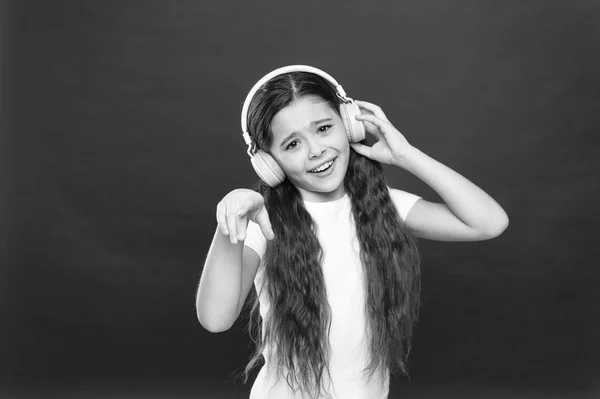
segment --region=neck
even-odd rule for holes
[[[302,188],[298,188],[302,197],[303,201],[307,202],[320,203],[329,202],[341,199],[346,193],[343,183],[339,188],[331,192],[315,192],[306,190]]]

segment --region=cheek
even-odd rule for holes
[[[337,125],[338,129],[335,136],[339,144],[343,144],[347,145],[349,144],[348,140],[348,136],[346,131],[342,123],[340,122],[341,123]]]
[[[338,143],[338,147],[340,151],[346,154],[349,154],[350,148],[350,144],[346,135],[345,130],[343,136],[340,137]]]
[[[280,157],[279,164],[287,175],[292,175],[297,174],[304,171],[304,165],[302,161],[302,155],[298,152],[287,154],[284,156]]]

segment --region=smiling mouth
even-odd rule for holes
[[[332,160],[322,165],[315,169],[310,171],[310,173],[320,173],[325,171],[329,169],[333,166],[335,159]]]

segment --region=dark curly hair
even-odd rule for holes
[[[305,207],[298,189],[288,179],[273,189],[260,181],[255,188],[263,195],[275,236],[274,240],[268,241],[263,259],[264,269],[264,286],[271,305],[268,315],[262,321],[259,311],[259,297],[255,289],[250,293],[253,298],[247,327],[257,347],[243,373],[243,383],[247,382],[250,372],[261,363],[264,350],[269,347],[275,355],[269,362],[275,365],[279,379],[286,373],[287,384],[295,391],[300,390],[316,397],[321,391],[324,370],[329,371],[327,361],[330,350],[328,332],[331,319],[331,310],[327,300],[321,263],[323,252],[317,237],[315,223]],[[412,333],[418,319],[420,299],[420,259],[415,238],[408,233],[390,196],[382,165],[357,153],[350,147],[349,165],[344,180],[345,189],[349,196],[360,247],[360,256],[364,270],[366,299],[365,310],[369,323],[367,327],[370,341],[370,362],[364,370],[370,377],[377,372],[383,374],[388,370],[393,374],[398,370],[408,376],[407,358],[410,350]],[[274,78],[263,85],[251,102],[249,109],[249,132],[260,149],[267,150],[272,142],[270,123],[275,114],[298,98],[307,95],[317,95],[339,113],[339,100],[333,87],[319,75],[303,72],[292,72]]]

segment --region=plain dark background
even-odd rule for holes
[[[448,243],[419,240],[423,261],[423,304],[410,361],[411,379],[393,379],[389,398],[462,397],[592,397],[599,392],[598,197],[599,156],[596,137],[600,126],[600,1],[400,1],[387,3],[347,0],[342,2],[214,1],[53,1],[17,0],[0,2],[1,40],[0,232],[1,268],[0,368],[4,397],[247,397],[251,386],[232,381],[231,372],[244,370],[252,345],[241,318],[229,332],[211,335],[196,320],[194,301],[197,284],[214,230],[216,204],[230,189],[253,186],[257,179],[250,166],[238,123],[241,103],[253,83],[270,70],[289,64],[309,64],[327,71],[341,83],[351,97],[377,103],[413,145],[462,174],[493,196],[509,214],[510,226],[500,238],[480,243]],[[432,200],[440,199],[430,188],[403,170],[386,166],[389,184]]]

